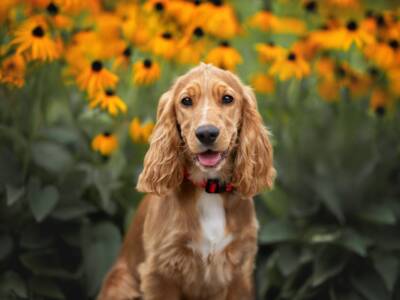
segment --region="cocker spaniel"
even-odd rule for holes
[[[208,299],[229,300],[237,299],[245,300],[254,298],[252,276],[257,248],[257,232],[258,226],[252,197],[264,188],[270,188],[274,182],[273,152],[269,138],[269,133],[263,125],[254,94],[233,73],[203,63],[177,79],[172,88],[161,96],[157,113],[157,121],[144,162],[144,169],[139,178],[137,187],[139,191],[148,193],[139,206],[117,260],[104,281],[98,300],[123,300],[134,299],[157,300],[204,300]]]

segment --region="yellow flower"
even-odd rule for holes
[[[268,62],[276,60],[281,58],[285,56],[287,51],[283,47],[277,46],[274,43],[270,42],[268,43],[259,43],[255,45],[255,48],[259,55],[259,58],[261,62]]]
[[[26,69],[25,62],[22,56],[16,54],[8,58],[3,61],[0,71],[0,82],[9,84],[14,85],[18,87],[22,87],[24,83],[25,69]]]
[[[160,35],[159,35],[153,40],[152,45],[152,50],[154,54],[161,56],[167,59],[170,59],[174,56],[176,49],[177,44],[171,32],[166,31]]]
[[[275,88],[275,83],[273,78],[262,73],[256,73],[251,79],[251,85],[257,93],[268,94],[273,92]]]
[[[92,141],[91,145],[93,150],[96,151],[100,152],[101,154],[105,156],[109,156],[111,154],[117,149],[118,145],[118,141],[115,135],[108,133],[110,132],[105,132],[105,133],[97,135]]]
[[[370,102],[370,107],[376,114],[381,115],[385,114],[385,113],[388,107],[389,109],[390,104],[389,100],[390,98],[387,92],[385,91],[381,88],[377,88],[372,91]]]
[[[131,138],[135,143],[148,143],[150,137],[154,127],[154,123],[152,122],[148,122],[143,125],[141,123],[139,119],[135,118],[131,121],[130,125],[129,130]]]
[[[367,58],[368,58],[372,61],[378,66],[382,68],[388,68],[392,66],[394,62],[395,57],[395,53],[394,51],[389,44],[385,43],[373,43],[373,44],[366,48],[364,52]]]
[[[228,39],[233,37],[240,32],[240,26],[235,14],[233,7],[231,5],[225,4],[220,0],[214,0],[209,3],[204,3],[199,7],[197,17],[199,24],[202,24],[206,32],[222,39]]]
[[[251,27],[257,28],[263,31],[270,31],[278,33],[283,33],[296,34],[300,35],[306,32],[306,27],[303,21],[294,18],[290,18],[278,17],[274,15],[268,10],[264,10],[255,14],[249,21]]]
[[[329,0],[328,3],[332,5],[344,8],[355,8],[359,6],[359,0]]]
[[[106,89],[105,91],[101,92],[99,92],[97,96],[92,100],[90,102],[90,107],[93,108],[99,106],[101,109],[106,110],[113,116],[115,116],[119,114],[120,113],[124,113],[128,110],[126,105],[121,98],[116,95],[114,90],[110,89]]]
[[[392,93],[398,96],[400,96],[400,79],[399,81],[400,75],[400,67],[398,67],[396,68],[390,69],[387,74],[388,75],[389,83],[390,88]]]
[[[321,81],[320,81],[317,88],[320,95],[323,99],[324,100],[328,102],[335,102],[339,100],[341,86],[339,82],[337,80],[325,79]]]
[[[67,29],[71,28],[73,24],[72,20],[68,17],[64,15],[60,14],[60,8],[55,2],[51,2],[47,5],[46,9],[48,13],[51,17],[51,19],[56,27],[62,29]]]
[[[118,77],[114,74],[104,68],[102,62],[98,60],[94,60],[90,66],[86,67],[86,69],[78,76],[77,81],[78,86],[83,90],[87,91],[90,97],[93,97],[98,92],[103,90],[108,87],[113,88],[115,87],[118,81]]]
[[[326,56],[323,56],[316,62],[315,67],[317,74],[321,77],[325,79],[332,80],[335,78],[335,73],[336,65],[334,61],[330,58]]]
[[[55,59],[59,58],[60,54],[59,48],[55,42],[48,36],[47,29],[47,25],[42,18],[34,18],[29,20],[22,24],[20,28],[15,32],[15,37],[10,44],[17,45],[16,54],[28,54],[29,57],[34,60],[51,61]]]
[[[353,20],[350,20],[346,25],[346,27],[342,27],[332,31],[331,37],[333,44],[333,48],[342,49],[346,51],[350,48],[353,43],[359,48],[363,48],[364,46],[372,44],[374,41],[374,37],[369,32],[362,28]]]
[[[211,50],[206,57],[205,60],[208,63],[210,63],[220,68],[229,70],[234,71],[237,65],[243,62],[242,58],[240,54],[237,50],[230,46],[228,42],[224,41],[217,47]]]
[[[159,65],[155,62],[149,59],[144,59],[143,61],[139,61],[134,64],[133,69],[133,80],[134,84],[139,85],[145,85],[150,84],[159,79],[161,71]]]
[[[190,27],[188,32],[178,45],[178,49],[176,59],[179,63],[184,64],[196,64],[200,62],[203,53],[206,46],[206,42],[204,39],[204,32],[202,28],[198,26],[194,28]]]
[[[130,59],[132,55],[132,52],[131,47],[128,46],[116,57],[114,62],[113,65],[113,69],[117,69],[121,67],[125,68],[129,66],[130,62]]]
[[[293,77],[300,79],[310,74],[310,67],[308,63],[304,60],[302,56],[297,53],[289,52],[287,56],[274,62],[269,71],[271,75],[277,75],[280,80],[287,80]]]

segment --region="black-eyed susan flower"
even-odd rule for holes
[[[350,48],[353,43],[359,48],[363,48],[366,45],[371,45],[374,41],[374,37],[367,31],[359,26],[355,20],[351,20],[347,22],[346,27],[342,27],[333,31],[330,37],[332,40],[334,48],[341,49],[346,51]]]
[[[337,80],[327,79],[322,79],[318,84],[317,89],[322,99],[328,102],[336,102],[338,101],[340,97],[340,93],[341,85]]]
[[[154,39],[152,43],[152,50],[155,55],[158,55],[163,57],[167,59],[171,59],[174,55],[176,53],[176,49],[177,43],[173,36],[171,32],[167,31],[165,31]]]
[[[16,54],[27,54],[29,59],[46,61],[46,60],[51,61],[58,58],[60,55],[60,49],[57,45],[56,42],[49,37],[48,28],[46,23],[43,18],[34,18],[29,20],[22,24],[20,28],[16,30],[14,38],[11,43],[17,46]]]
[[[115,60],[113,64],[113,69],[117,69],[121,67],[124,68],[128,67],[129,66],[132,54],[132,48],[129,46],[127,46],[115,59]]]
[[[269,10],[263,10],[265,11],[258,12],[250,18],[249,23],[251,27],[257,28],[263,31],[270,31],[278,33],[300,34],[304,34],[306,32],[306,28],[305,23],[301,20],[294,18],[288,18],[280,17],[273,15]]]
[[[176,59],[179,63],[184,64],[195,64],[199,63],[206,47],[206,42],[204,38],[204,30],[199,25],[195,27],[191,27],[185,35],[185,37],[179,42],[178,46],[178,50],[176,55]]]
[[[336,63],[329,57],[327,56],[323,56],[317,60],[315,64],[315,70],[316,72],[321,78],[329,80],[334,80],[335,76]]]
[[[73,24],[72,19],[60,13],[60,8],[57,3],[56,3],[52,1],[47,5],[46,10],[49,15],[52,22],[57,28],[66,29],[71,28]]]
[[[343,8],[356,8],[360,5],[359,0],[328,0],[328,3],[335,6]]]
[[[384,89],[380,88],[376,88],[372,91],[369,105],[371,110],[375,112],[376,114],[380,115],[384,115],[385,113],[388,109],[390,105],[390,99],[391,99],[389,95]]]
[[[112,154],[118,147],[118,140],[116,136],[108,132],[104,132],[104,133],[98,135],[93,138],[91,145],[93,150],[99,152],[104,156],[108,156]]]
[[[25,79],[24,81],[26,66],[25,61],[21,55],[16,54],[8,58],[3,61],[0,70],[0,82],[17,86],[17,87],[21,87],[24,85]]]
[[[274,79],[267,75],[262,73],[258,73],[251,77],[251,85],[254,89],[257,92],[263,94],[268,94],[273,92],[275,88],[275,83]]]
[[[127,111],[127,107],[125,103],[121,98],[116,95],[114,90],[112,89],[106,89],[105,91],[101,92],[98,93],[96,97],[92,100],[90,102],[90,107],[92,108],[99,107],[104,110],[107,110],[112,116],[116,116],[120,113],[124,113]]]
[[[143,124],[140,122],[139,118],[133,118],[130,124],[129,130],[130,136],[133,142],[136,143],[148,143],[150,137],[154,127],[154,122],[149,121]]]
[[[398,96],[400,96],[400,79],[399,81],[400,75],[400,67],[398,66],[392,69],[390,69],[387,73],[387,77],[388,75],[390,89],[392,93]]]
[[[203,4],[199,7],[197,17],[207,33],[222,39],[229,39],[237,35],[240,31],[240,25],[236,17],[235,12],[232,6],[220,0],[212,0],[214,1],[207,2]]]
[[[160,66],[155,62],[150,59],[143,59],[145,60],[138,61],[134,64],[133,69],[133,81],[135,85],[145,85],[150,84],[159,79],[161,71],[160,70]]]
[[[279,59],[273,63],[269,71],[271,75],[276,76],[281,80],[287,80],[293,77],[300,79],[310,74],[310,67],[307,61],[305,61],[303,57],[297,53],[293,52],[289,52],[285,58]]]
[[[206,56],[205,61],[223,69],[234,71],[237,65],[243,62],[242,58],[239,52],[235,48],[231,47],[229,43],[224,41],[217,47],[212,49]]]
[[[281,58],[285,56],[287,52],[283,47],[276,45],[272,42],[267,42],[269,43],[257,43],[255,46],[256,51],[258,52],[260,61],[263,62],[267,62],[274,61]]]
[[[90,97],[94,97],[99,91],[102,91],[107,88],[114,88],[118,82],[118,78],[116,75],[104,68],[103,63],[99,60],[95,60],[78,76],[77,81],[78,86],[83,90],[87,91]]]
[[[378,66],[382,68],[388,68],[392,66],[394,62],[395,58],[395,53],[388,43],[382,43],[384,42],[380,43],[374,43],[372,44],[368,47],[366,47],[364,52],[366,57],[376,64]]]

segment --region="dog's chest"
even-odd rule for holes
[[[197,206],[199,215],[199,220],[201,227],[201,238],[199,242],[196,246],[197,250],[202,254],[203,258],[207,258],[211,254],[222,251],[232,240],[232,235],[226,233],[226,216],[222,197],[217,194],[209,194],[204,191],[198,200]]]

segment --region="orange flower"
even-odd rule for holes
[[[18,87],[22,87],[25,81],[24,79],[26,66],[23,57],[20,55],[16,54],[8,58],[3,61],[0,71],[0,82],[9,84],[14,85]]]
[[[103,156],[108,156],[114,152],[118,147],[118,141],[115,135],[108,133],[110,132],[105,132],[105,133],[97,135],[92,141],[91,145],[93,150],[96,151],[100,152]]]
[[[273,92],[275,88],[275,83],[273,78],[262,73],[256,73],[251,79],[251,86],[253,87],[256,92],[263,94],[268,94]]]
[[[277,46],[274,43],[270,42],[268,43],[259,43],[255,45],[255,48],[259,55],[259,58],[261,62],[268,62],[276,60],[282,58],[286,55],[287,51],[283,47]]]
[[[139,61],[134,64],[133,69],[133,80],[134,84],[139,85],[145,85],[150,84],[157,80],[160,76],[160,68],[158,64],[149,59],[144,59],[143,61]]]
[[[33,18],[23,23],[21,27],[15,32],[15,37],[10,44],[17,45],[17,54],[27,54],[30,59],[46,61],[47,60],[51,61],[58,58],[60,55],[60,50],[56,43],[49,37],[47,31],[48,27],[42,18]]]
[[[359,48],[363,48],[364,46],[372,44],[374,42],[374,38],[369,32],[362,28],[360,28],[358,24],[353,19],[347,23],[345,27],[342,27],[333,31],[330,37],[333,43],[333,48],[342,49],[346,51],[350,48],[353,43]]]
[[[92,64],[85,69],[77,78],[77,83],[80,88],[87,91],[90,97],[93,97],[98,92],[103,90],[108,87],[112,88],[115,87],[118,81],[118,77],[114,74],[104,68],[102,62],[98,60],[94,60]]]
[[[152,50],[154,54],[161,56],[167,59],[171,59],[174,55],[176,51],[176,48],[177,44],[171,32],[166,31],[160,35],[157,36],[153,41],[152,46]]]
[[[242,58],[240,54],[237,50],[230,46],[228,42],[224,41],[217,47],[211,50],[206,57],[205,60],[208,63],[210,63],[220,68],[229,70],[234,71],[238,63],[239,64],[243,62]]]
[[[148,143],[150,137],[154,127],[154,123],[152,122],[148,122],[143,125],[138,118],[134,118],[131,122],[130,125],[129,130],[132,141],[136,143]]]
[[[279,59],[274,63],[270,69],[270,75],[277,75],[280,80],[287,80],[293,77],[300,79],[304,77],[309,75],[311,70],[309,64],[305,61],[303,57],[297,53],[289,52],[285,58]]]
[[[99,106],[101,109],[106,110],[113,116],[119,115],[117,114],[120,113],[126,113],[127,109],[126,105],[121,98],[116,95],[114,90],[110,89],[106,89],[105,91],[98,93],[98,94],[94,99],[90,101],[90,107],[93,108]]]

